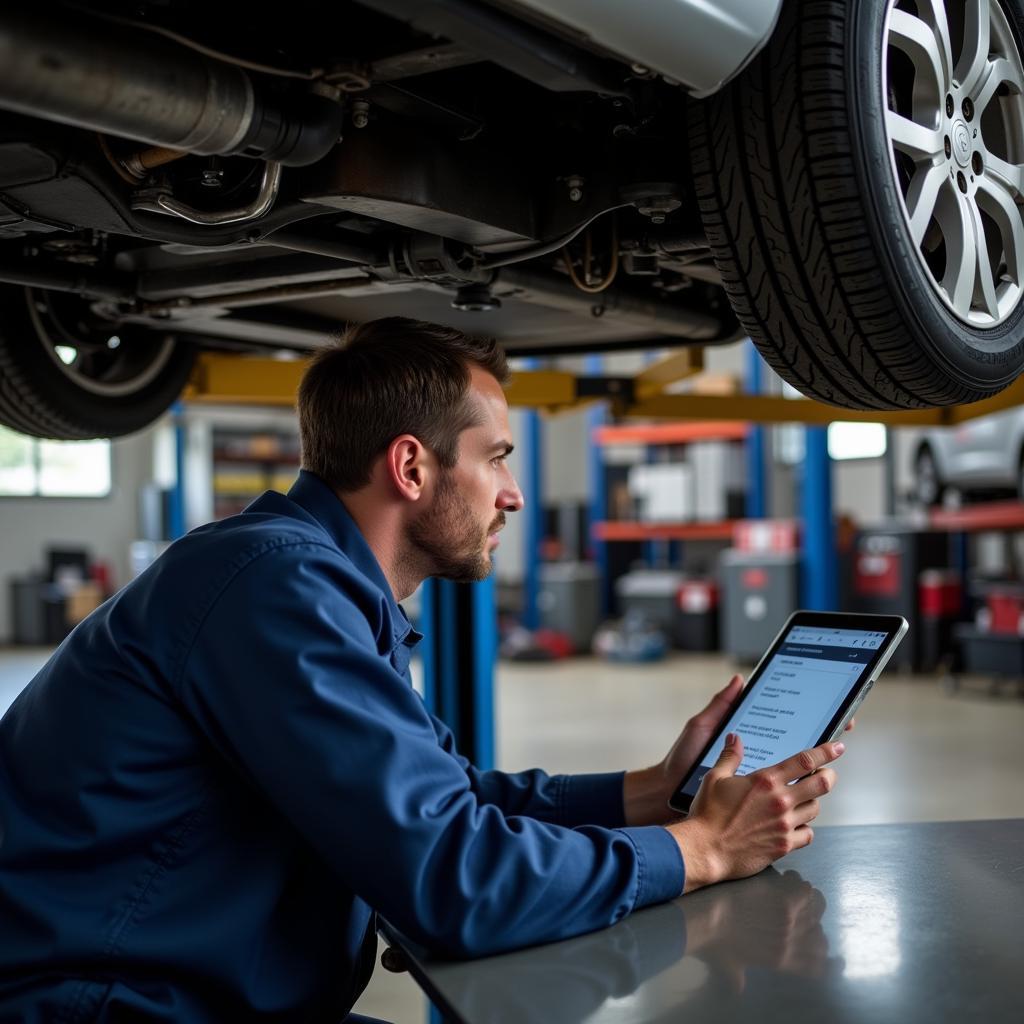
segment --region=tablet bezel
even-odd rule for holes
[[[742,691],[733,702],[708,742],[681,778],[669,800],[669,808],[683,814],[688,813],[693,797],[681,792],[691,775],[703,762],[706,755],[718,740],[727,722],[747,698],[766,667],[781,646],[786,635],[796,626],[808,626],[822,628],[853,629],[886,633],[886,637],[874,659],[868,663],[860,679],[816,741],[809,746],[816,746],[833,738],[844,727],[848,718],[884,668],[909,628],[908,620],[898,615],[867,614],[844,612],[820,612],[800,610],[791,614],[751,672]]]

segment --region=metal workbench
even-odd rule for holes
[[[403,942],[414,976],[447,1020],[464,1024],[576,1024],[749,1020],[764,1024],[812,1020],[885,1022],[988,1021],[1020,1019],[1024,1002],[1024,820],[820,828],[813,844],[752,879],[715,886],[636,914],[606,930],[557,943],[473,961],[445,963]]]

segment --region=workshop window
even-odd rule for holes
[[[107,497],[111,490],[111,452],[109,440],[59,441],[37,439],[0,427],[0,497]]]
[[[880,423],[833,422],[828,428],[828,453],[833,460],[842,460],[875,458],[883,456],[887,449],[887,431],[885,425]]]

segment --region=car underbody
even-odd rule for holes
[[[720,340],[736,335],[737,325],[721,292],[686,177],[684,93],[651,76],[606,74],[613,93],[596,95],[566,70],[555,93],[449,42],[438,43],[396,23],[350,3],[317,8],[318,38],[359,38],[359,56],[289,51],[284,45],[263,58],[295,67],[325,62],[339,91],[326,116],[338,119],[341,139],[314,166],[280,167],[268,186],[265,164],[246,156],[204,156],[167,152],[82,129],[6,114],[0,122],[0,163],[3,167],[0,275],[31,285],[87,293],[98,316],[192,335],[208,346],[310,348],[338,329],[339,323],[390,313],[451,320],[503,339],[512,352],[553,351]],[[113,77],[132,31],[112,24],[113,38],[83,18],[63,24],[69,52],[87,35]],[[195,223],[156,204],[163,197],[212,218],[259,204],[261,190],[274,193],[270,211],[227,224]],[[166,160],[130,182],[132,161]],[[203,18],[206,45],[229,29]],[[574,283],[565,261],[568,252],[583,288]],[[52,47],[57,33],[53,24],[41,29]],[[551,253],[529,259],[532,250],[551,247]]]
[[[237,6],[166,0],[158,4],[49,4],[0,14],[0,371],[0,421],[29,433],[73,437],[136,430],[174,398],[198,349],[309,352],[348,323],[391,314],[444,322],[498,338],[510,354],[537,355],[729,342],[750,333],[781,376],[814,398],[856,408],[893,408],[948,404],[995,393],[1020,371],[1022,330],[1006,315],[997,323],[1013,347],[961,370],[939,351],[942,319],[917,327],[913,298],[865,304],[866,260],[882,289],[893,274],[875,234],[903,230],[871,194],[867,218],[853,205],[872,152],[844,159],[808,145],[820,117],[813,87],[826,99],[838,91],[810,66],[802,79],[783,80],[809,37],[848,13],[846,37],[829,40],[838,61],[850,63],[871,5],[835,3],[815,22],[792,0],[770,46],[734,86],[700,101],[681,82],[615,52],[522,4],[437,0],[365,0],[322,5],[301,0],[265,19]],[[920,76],[896,49],[907,46],[901,22],[884,28],[881,71],[890,110],[911,109]],[[889,189],[896,204],[913,199],[913,167],[895,139]],[[905,319],[924,339],[898,351],[887,341]],[[136,414],[90,420],[86,407],[105,402]],[[896,274],[941,274],[924,259]],[[917,348],[926,356],[926,374],[905,370]],[[966,296],[961,319],[985,321]],[[927,244],[949,248],[935,227]],[[996,261],[996,282],[1015,277]],[[848,141],[837,137],[828,146],[847,153]],[[782,81],[779,99],[762,85]],[[943,283],[931,280],[935,308]],[[53,385],[25,382],[49,374]]]

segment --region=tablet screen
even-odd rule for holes
[[[811,625],[793,625],[697,767],[684,782],[678,792],[692,798],[696,793],[705,773],[718,761],[728,732],[737,732],[743,741],[744,756],[736,774],[741,775],[775,764],[817,743],[886,642],[888,632],[841,628],[823,628]]]

